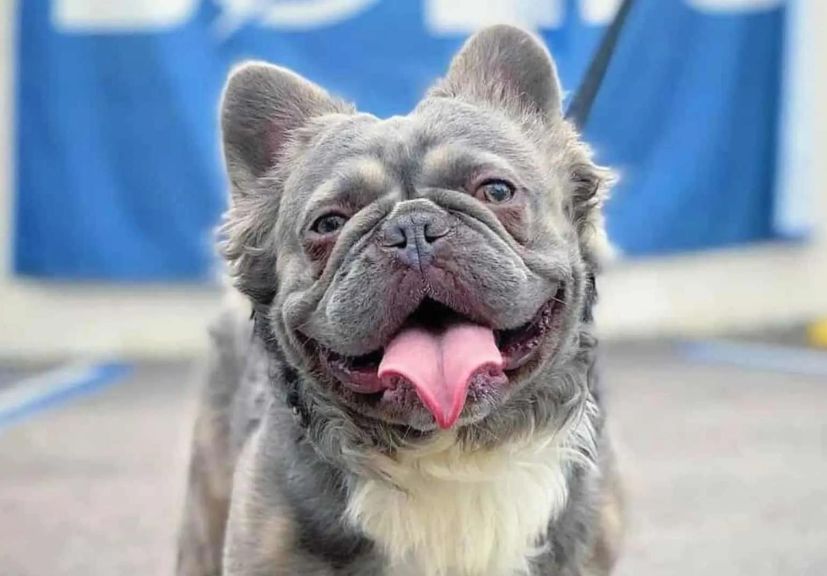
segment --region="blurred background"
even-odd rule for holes
[[[206,348],[206,327],[222,300],[221,267],[214,255],[212,232],[227,201],[217,128],[217,101],[229,68],[247,58],[265,59],[292,68],[369,112],[384,116],[408,112],[470,33],[487,24],[510,22],[534,30],[548,42],[569,97],[575,91],[620,0],[1,0],[0,10],[0,171],[0,575],[170,573],[191,420],[198,388],[197,362]],[[827,574],[827,188],[827,3],[816,0],[636,0],[584,131],[600,163],[614,167],[622,178],[606,208],[609,235],[618,252],[599,282],[598,327],[606,345],[605,378],[630,494],[631,526],[622,574]]]

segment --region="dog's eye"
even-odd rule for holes
[[[508,182],[494,179],[483,182],[478,188],[477,193],[482,195],[482,199],[493,204],[502,204],[507,202],[513,198],[515,193],[514,186]]]
[[[327,235],[336,232],[342,228],[347,221],[346,217],[337,213],[330,213],[320,217],[315,221],[311,227],[311,230],[316,233],[322,235]]]

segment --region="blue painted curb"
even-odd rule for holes
[[[9,401],[5,406],[0,401],[0,430],[47,410],[67,403],[74,399],[94,393],[121,381],[132,372],[134,366],[121,362],[104,362],[90,365],[78,370],[78,374],[61,375],[67,368],[62,368],[24,380],[5,391],[7,396],[11,391],[24,397],[19,401]],[[38,381],[42,390],[30,395],[25,394],[28,381]],[[50,378],[54,378],[54,382],[41,383]],[[0,395],[1,401],[4,395]]]
[[[706,340],[702,341],[686,341],[677,343],[677,351],[685,359],[695,362],[723,364],[749,369],[813,376],[827,376],[827,352],[810,348],[778,345],[753,342],[739,342],[723,340]]]

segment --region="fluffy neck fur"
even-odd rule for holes
[[[383,555],[390,574],[402,576],[518,576],[530,574],[533,566],[548,566],[547,543],[557,542],[555,522],[573,506],[589,508],[576,484],[577,468],[596,470],[597,442],[602,419],[593,380],[596,340],[583,328],[546,376],[526,387],[521,396],[491,418],[484,429],[462,429],[458,439],[454,434],[441,434],[413,446],[386,427],[362,430],[340,410],[317,399],[318,391],[297,377],[298,392],[313,408],[299,438],[325,461],[345,473],[347,487],[342,494],[342,519],[360,536],[369,538]],[[263,339],[271,354],[271,380],[284,383],[286,364],[274,338]],[[259,330],[268,324],[256,315]],[[591,307],[592,298],[587,298],[586,307]]]
[[[549,525],[565,507],[568,498],[567,479],[570,466],[583,459],[578,457],[590,451],[593,435],[590,413],[583,413],[577,420],[556,433],[541,433],[510,442],[492,450],[465,451],[452,434],[441,435],[424,446],[400,451],[395,458],[376,456],[373,465],[385,479],[365,478],[357,480],[351,487],[346,516],[352,524],[376,542],[387,558],[394,574],[445,576],[500,576],[530,573],[531,558],[541,552]]]

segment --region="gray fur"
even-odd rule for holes
[[[578,437],[568,475],[569,499],[562,516],[549,521],[546,551],[534,560],[534,574],[580,575],[609,573],[616,551],[615,536],[602,520],[609,506],[616,509],[614,470],[595,373],[596,344],[590,323],[598,256],[591,234],[601,226],[600,205],[608,183],[606,172],[592,163],[588,149],[560,113],[560,90],[553,62],[545,48],[530,35],[513,27],[497,26],[474,35],[454,61],[448,73],[410,115],[382,120],[355,111],[289,71],[262,63],[247,64],[230,75],[222,106],[222,131],[233,202],[222,230],[223,250],[239,290],[249,297],[257,322],[229,312],[214,326],[214,364],[194,446],[189,495],[181,539],[179,575],[388,574],[384,560],[371,541],[342,519],[349,488],[356,478],[376,475],[368,455],[377,451],[387,454],[428,439],[435,427],[428,412],[412,404],[388,408],[367,405],[342,389],[319,366],[306,344],[307,337],[340,354],[356,356],[381,347],[425,297],[435,299],[482,323],[501,329],[522,326],[564,283],[566,303],[559,327],[537,358],[512,375],[507,393],[473,403],[460,419],[459,440],[467,450],[494,449],[511,439],[588,420],[587,434]],[[399,267],[382,241],[395,220],[425,209],[448,231],[433,255],[437,264],[417,270]],[[519,201],[506,207],[487,206],[464,190],[468,182],[489,171],[518,183]],[[308,239],[311,222],[331,206],[352,216],[333,245],[321,248]],[[300,414],[288,400],[292,393],[308,414]]]

